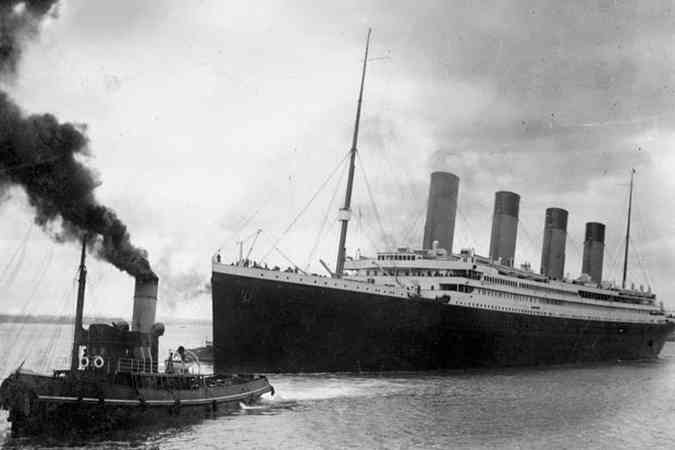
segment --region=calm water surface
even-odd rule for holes
[[[0,441],[7,448],[44,448],[56,446],[75,446],[83,448],[281,448],[571,448],[675,448],[675,343],[667,343],[659,361],[576,367],[439,374],[397,374],[380,376],[314,375],[309,376],[273,375],[269,377],[277,392],[275,397],[266,396],[259,406],[177,428],[142,430],[117,436],[114,440],[102,441],[94,436],[87,442],[71,443],[59,441],[20,440],[10,438],[6,412],[0,413]],[[25,367],[43,371],[67,365],[71,326],[0,324],[0,350],[3,356],[0,374],[3,378],[25,359]],[[210,335],[210,327],[168,324],[162,352],[179,345],[198,346]]]

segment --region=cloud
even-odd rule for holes
[[[627,176],[631,167],[638,168],[636,199],[645,232],[635,238],[661,298],[668,299],[675,293],[664,255],[675,254],[671,239],[675,224],[669,214],[675,189],[672,181],[675,71],[671,10],[668,2],[506,2],[432,1],[420,3],[397,1],[268,3],[262,8],[205,1],[193,7],[175,1],[158,5],[133,2],[106,4],[72,0],[37,42],[27,47],[22,67],[25,76],[10,89],[27,111],[53,111],[64,120],[89,123],[88,136],[96,150],[95,165],[104,183],[96,192],[125,218],[134,236],[156,257],[166,300],[180,303],[208,280],[210,255],[221,245],[227,261],[237,258],[236,241],[264,229],[251,254],[256,259],[268,254],[269,264],[290,264],[271,247],[349,148],[366,27],[373,26],[372,62],[368,65],[359,158],[348,250],[371,254],[386,245],[420,245],[430,170],[450,170],[460,175],[460,216],[457,220],[455,246],[487,249],[494,191],[505,188],[521,193],[521,224],[516,258],[538,264],[544,209],[552,205],[569,209],[568,273],[578,271],[584,221],[606,221],[609,254],[620,244],[624,230]],[[331,181],[278,247],[302,268],[309,259],[312,271],[322,271],[316,260],[334,261],[337,243],[335,214],[343,195],[344,178],[339,186]],[[2,231],[20,240],[17,218]],[[315,239],[327,213],[322,239]],[[191,304],[208,302],[203,295]]]

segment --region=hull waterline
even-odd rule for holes
[[[238,409],[241,403],[248,404],[256,402],[264,393],[274,393],[273,389],[265,377],[249,375],[223,375],[204,378],[192,377],[171,378],[158,376],[138,377],[134,380],[103,380],[99,377],[72,376],[66,371],[51,376],[18,370],[2,382],[0,389],[0,399],[4,408],[8,410],[13,436],[25,436],[46,434],[63,436],[94,432],[100,435],[117,430],[128,429],[143,425],[165,425],[201,419],[220,413]]]
[[[215,370],[271,372],[288,372],[442,370],[485,367],[527,366],[598,361],[652,359],[657,357],[667,337],[675,327],[674,323],[622,323],[531,315],[450,305],[441,300],[408,298],[255,278],[213,271],[212,281]]]

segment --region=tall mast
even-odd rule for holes
[[[75,372],[79,366],[79,354],[80,338],[83,328],[83,310],[85,290],[87,269],[85,265],[86,249],[86,233],[82,239],[81,262],[80,260],[77,298],[74,331],[73,346],[71,356],[71,372]]]
[[[623,266],[622,289],[626,288],[627,267],[628,261],[629,244],[630,236],[631,215],[632,205],[633,181],[634,178],[635,169],[631,169],[631,174],[630,186],[629,195],[628,212],[625,243],[624,262]]]
[[[358,138],[363,92],[371,31],[370,27],[368,32],[362,71],[359,95],[358,98],[355,123],[352,142],[352,146],[350,152],[350,161],[344,205],[340,210],[339,220],[342,222],[339,240],[338,251],[335,274],[336,277],[341,277],[343,272],[345,257],[345,248],[347,231],[351,213],[350,209],[355,165],[355,161],[357,150]]]

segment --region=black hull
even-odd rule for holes
[[[673,323],[655,324],[617,323],[521,314],[448,305],[434,300],[409,299],[260,279],[214,272],[212,282],[215,371],[297,372],[445,370],[484,367],[525,366],[601,361],[652,359],[657,357],[667,337],[675,327]]]
[[[241,403],[252,404],[258,401],[260,397],[220,403],[216,405],[194,406],[180,406],[156,408],[142,407],[124,407],[89,405],[73,403],[49,404],[45,403],[36,405],[32,414],[28,416],[10,409],[8,420],[12,423],[11,431],[12,437],[33,436],[53,436],[67,439],[85,436],[97,436],[102,439],[110,437],[112,433],[124,430],[141,429],[145,427],[160,428],[190,424],[209,418],[239,410]]]
[[[12,436],[52,435],[68,438],[86,435],[105,437],[117,431],[146,426],[170,426],[197,421],[208,417],[238,409],[241,403],[248,404],[254,403],[265,393],[274,393],[273,389],[265,377],[249,375],[216,376],[210,377],[228,381],[218,386],[206,386],[196,377],[166,377],[160,381],[160,376],[138,376],[128,383],[121,383],[114,377],[80,374],[74,377],[69,374],[49,376],[18,371],[6,378],[0,386],[0,404],[9,411],[8,419],[12,425]],[[184,383],[192,386],[187,388],[181,387]],[[165,383],[162,387],[155,385]]]

